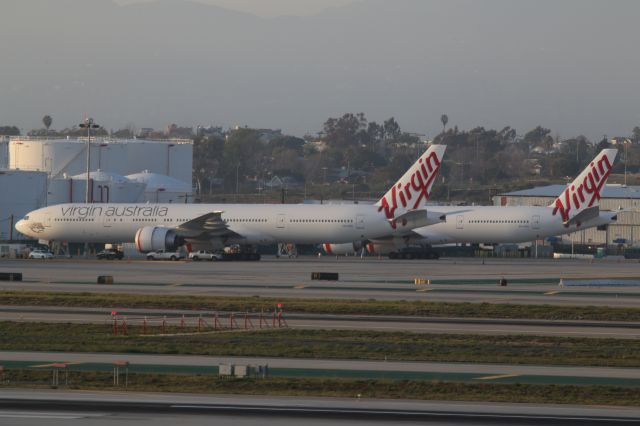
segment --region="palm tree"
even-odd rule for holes
[[[445,132],[447,123],[448,123],[448,116],[446,114],[442,114],[441,117],[441,121],[443,125],[443,133]]]
[[[45,115],[42,120],[47,132],[47,136],[50,127],[52,123],[52,117],[49,115]]]

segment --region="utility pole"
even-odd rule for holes
[[[81,128],[87,128],[87,138],[86,149],[87,153],[86,158],[86,196],[85,203],[92,203],[91,197],[90,184],[90,150],[91,148],[90,143],[91,129],[98,129],[100,126],[94,123],[94,120],[91,118],[85,118],[84,122],[78,125]]]

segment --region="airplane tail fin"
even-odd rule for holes
[[[597,214],[601,192],[611,172],[617,153],[617,149],[603,149],[578,176],[554,201],[549,207],[553,208],[553,216],[560,214],[563,222],[567,226],[573,222],[579,220],[584,216],[586,218]]]
[[[433,184],[441,166],[446,145],[434,145],[432,144],[409,169],[387,192],[376,204],[379,212],[384,209],[387,219],[393,219],[397,208],[403,211],[417,209],[427,201],[430,195]]]

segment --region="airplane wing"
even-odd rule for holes
[[[225,237],[239,236],[238,234],[230,230],[226,223],[222,218],[222,211],[214,211],[203,215],[181,224],[175,228],[183,236],[188,238],[207,239]]]

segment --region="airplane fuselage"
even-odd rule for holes
[[[464,207],[434,207],[433,210],[447,214],[446,221],[429,226],[415,229],[415,233],[419,234],[418,241],[429,244],[468,243],[515,243],[532,241],[558,235],[566,234],[590,227],[604,225],[611,222],[616,214],[612,212],[601,212],[600,216],[581,223],[574,223],[569,226],[565,226],[560,215],[553,215],[553,208],[534,206],[510,207],[498,206],[475,206],[464,212]]]
[[[43,240],[56,241],[107,243],[132,242],[137,230],[144,227],[158,227],[175,228],[184,223],[211,212],[222,211],[222,217],[230,231],[242,237],[225,241],[229,244],[267,244],[281,242],[305,244],[326,241],[346,242],[381,237],[394,231],[384,215],[376,206],[367,204],[321,205],[294,205],[272,204],[255,205],[221,204],[62,204],[39,209],[30,213],[15,226],[23,234]]]

